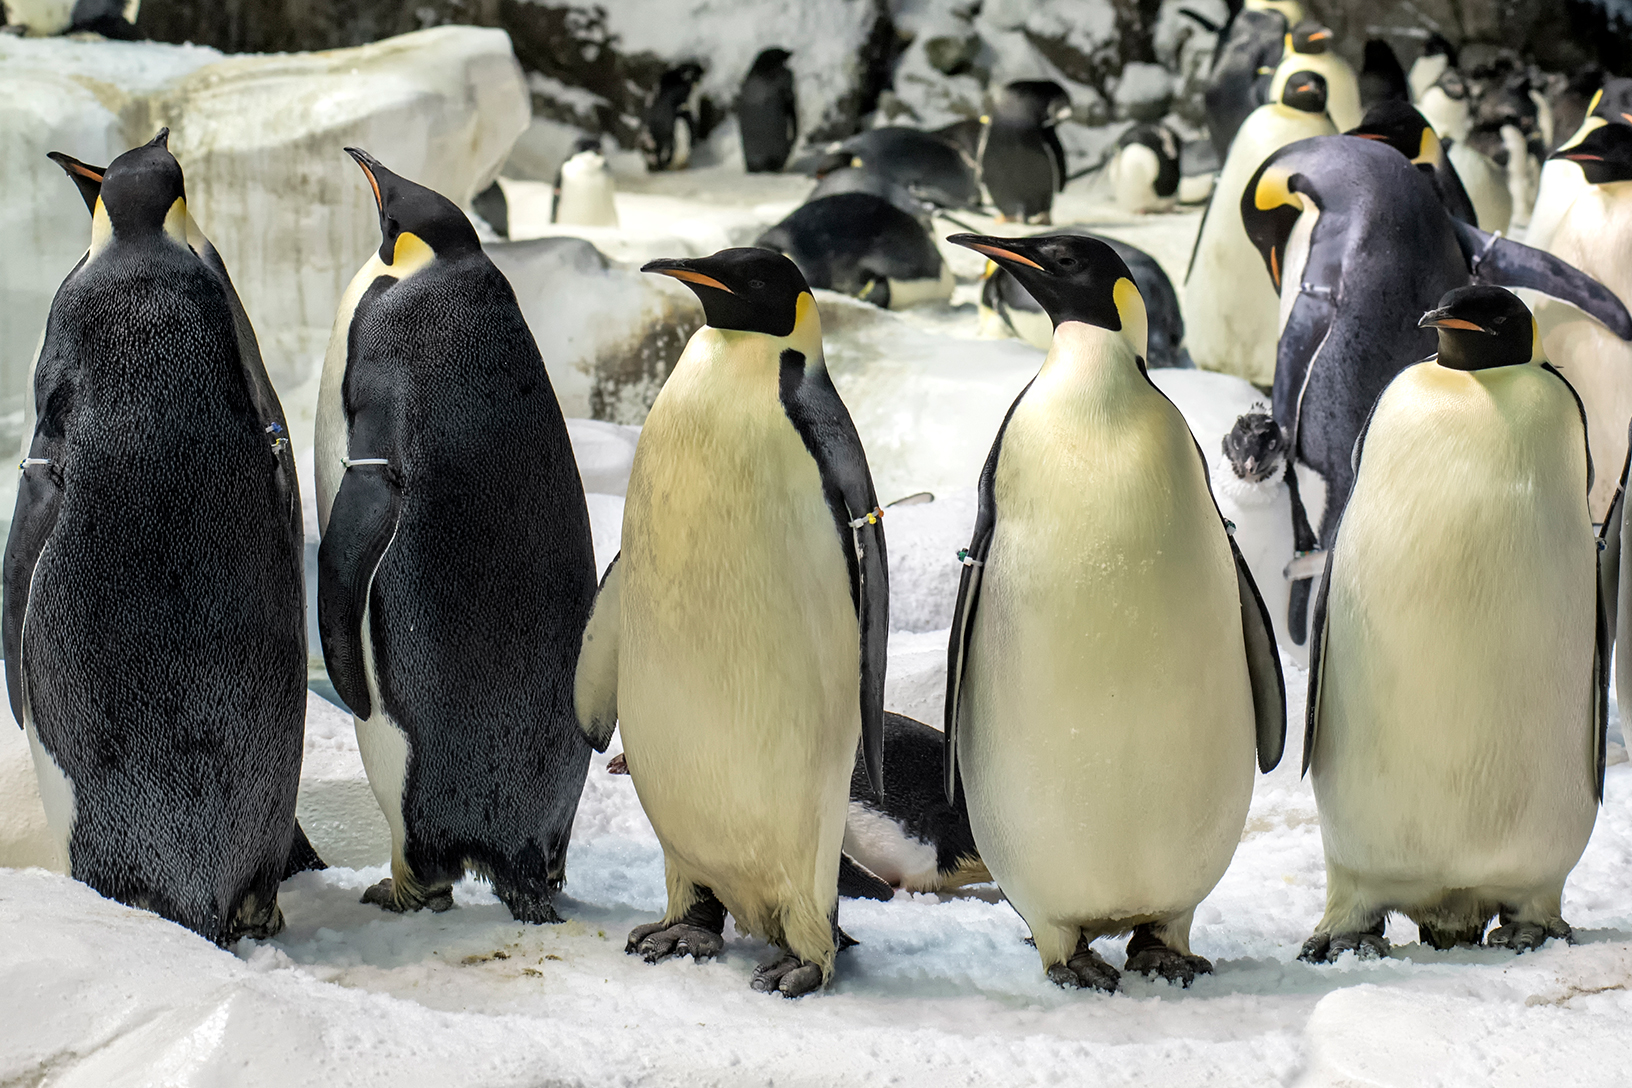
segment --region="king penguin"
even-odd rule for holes
[[[603,751],[615,726],[621,729],[627,768],[664,853],[669,905],[662,921],[634,928],[626,949],[652,962],[680,953],[703,959],[720,953],[725,915],[778,950],[753,973],[753,989],[798,997],[831,979],[838,942],[837,885],[853,764],[860,739],[873,791],[882,793],[883,694],[888,626],[888,590],[882,518],[860,439],[825,367],[819,318],[811,292],[793,261],[764,249],[728,249],[707,258],[653,260],[643,270],[675,277],[698,294],[708,323],[694,334],[651,408],[638,442],[627,493],[620,556],[605,574],[583,642],[577,685],[578,716],[592,742]]]
[[[236,305],[229,286],[191,243],[183,174],[160,132],[153,142],[119,156],[99,179],[89,251],[63,283],[53,304],[34,379],[37,420],[22,476],[4,563],[4,650],[10,706],[29,738],[47,817],[72,875],[112,899],[152,910],[220,944],[273,934],[283,926],[275,895],[292,850],[305,709],[306,652],[298,513],[289,506],[297,490],[281,437],[267,433]]]
[[[1188,946],[1193,910],[1222,876],[1238,843],[1252,793],[1254,750],[1265,772],[1278,764],[1286,733],[1284,689],[1269,616],[1211,495],[1205,461],[1183,417],[1146,375],[1144,306],[1125,265],[1105,243],[1076,235],[1005,239],[963,234],[949,238],[1003,265],[1045,306],[1055,324],[1055,338],[1041,369],[1009,409],[979,479],[979,504],[951,627],[946,708],[946,795],[953,797],[961,775],[979,856],[1030,929],[1048,977],[1063,987],[1115,990],[1119,975],[1090,946],[1099,937],[1133,931],[1126,968],[1184,983],[1212,968]]]
[[[320,526],[318,609],[324,655],[335,690],[353,713],[364,766],[392,833],[392,877],[369,890],[363,900],[394,910],[451,907],[451,887],[468,869],[487,877],[516,920],[559,921],[553,904],[591,751],[576,727],[572,698],[578,641],[593,600],[595,567],[584,495],[560,407],[510,285],[485,255],[470,223],[450,200],[396,174],[362,150],[346,149],[361,168],[378,204],[382,241],[342,296],[321,378],[315,452]]]
[[[1315,614],[1304,757],[1318,805],[1327,873],[1326,911],[1299,958],[1322,963],[1349,949],[1364,957],[1387,953],[1386,914],[1400,911],[1418,924],[1422,940],[1438,948],[1481,943],[1523,951],[1572,932],[1560,913],[1562,888],[1591,834],[1603,786],[1608,647],[1597,573],[1597,547],[1586,498],[1592,474],[1582,409],[1569,384],[1546,363],[1535,321],[1515,295],[1499,287],[1469,286],[1448,292],[1420,324],[1438,331],[1438,354],[1401,372],[1378,399],[1355,450],[1356,480],[1330,552]]]

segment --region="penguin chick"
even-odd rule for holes
[[[618,227],[618,218],[614,198],[615,184],[602,152],[600,138],[585,136],[576,141],[573,152],[557,171],[552,196],[551,222],[565,225]]]
[[[1327,561],[1315,612],[1304,756],[1319,810],[1327,875],[1326,911],[1299,958],[1324,963],[1351,949],[1362,957],[1386,954],[1385,916],[1398,911],[1418,923],[1421,940],[1438,948],[1484,943],[1521,952],[1572,933],[1561,914],[1562,886],[1589,840],[1603,788],[1608,648],[1597,569],[1597,547],[1586,499],[1591,470],[1582,410],[1569,384],[1545,362],[1535,322],[1518,298],[1500,287],[1472,286],[1450,290],[1419,324],[1438,333],[1438,355],[1401,371],[1377,400],[1355,451],[1356,479]]]
[[[1222,449],[1236,478],[1255,484],[1284,474],[1287,449],[1285,433],[1267,412],[1254,411],[1241,416],[1222,441]]]
[[[1170,129],[1161,125],[1141,124],[1130,127],[1118,140],[1118,150],[1108,169],[1117,204],[1123,210],[1133,214],[1171,210],[1177,199],[1180,176],[1178,139]]]

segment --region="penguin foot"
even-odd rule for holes
[[[1093,989],[1108,993],[1116,993],[1120,982],[1120,972],[1110,965],[1084,941],[1079,943],[1077,951],[1066,963],[1051,965],[1047,971],[1047,977],[1058,986],[1067,989]]]
[[[1567,923],[1560,919],[1550,923],[1506,922],[1492,930],[1486,938],[1486,944],[1492,948],[1504,948],[1519,954],[1539,948],[1550,938],[1560,939],[1574,945],[1573,931]]]
[[[1374,927],[1365,931],[1337,933],[1316,933],[1305,941],[1297,959],[1313,964],[1332,963],[1345,952],[1354,952],[1359,960],[1369,960],[1387,957],[1391,946],[1383,934],[1383,922],[1379,921]]]
[[[1486,923],[1482,921],[1474,925],[1460,929],[1440,929],[1419,923],[1419,940],[1437,950],[1449,950],[1456,947],[1479,947]]]
[[[1213,974],[1213,966],[1210,961],[1200,956],[1184,954],[1161,945],[1132,953],[1125,964],[1125,970],[1139,973],[1149,977],[1154,975],[1188,988],[1197,975]]]
[[[668,925],[660,922],[636,927],[629,935],[626,947],[626,954],[638,954],[648,963],[655,963],[672,956],[690,956],[697,962],[716,957],[724,950],[723,935],[684,922]]]
[[[555,909],[550,895],[510,889],[495,888],[495,893],[508,909],[516,921],[532,924],[559,924],[564,921]]]
[[[750,985],[754,991],[766,993],[778,993],[787,998],[799,997],[818,989],[822,983],[822,971],[820,965],[804,960],[793,954],[787,953],[756,968]]]
[[[436,913],[445,912],[453,908],[452,886],[432,889],[418,902],[401,902],[396,895],[392,878],[386,878],[365,890],[360,900],[363,904],[371,904],[395,913],[404,913],[427,908]]]

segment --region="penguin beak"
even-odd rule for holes
[[[383,199],[379,183],[374,170],[381,165],[372,156],[358,148],[347,147],[343,150],[355,160],[364,172],[374,194],[378,208],[383,215]]]
[[[1323,30],[1309,34],[1307,41],[1314,42],[1327,40],[1331,38],[1331,31]]]
[[[1048,272],[1041,264],[1017,251],[1021,247],[1017,240],[982,236],[971,234],[956,234],[947,237],[947,241],[978,252],[1003,266],[1019,266],[1043,272]]]
[[[642,272],[661,274],[689,283],[712,288],[733,295],[737,293],[717,279],[693,267],[696,262],[685,259],[658,259],[649,262],[640,268]]]
[[[1453,329],[1467,331],[1474,331],[1494,335],[1493,331],[1468,320],[1454,316],[1447,307],[1426,312],[1419,321],[1418,328]]]
[[[1380,141],[1385,141],[1386,137],[1382,134],[1372,133],[1351,132],[1347,134],[1365,139]]]

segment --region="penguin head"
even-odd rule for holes
[[[1572,147],[1560,150],[1550,157],[1577,162],[1589,184],[1598,185],[1632,180],[1632,125],[1618,124],[1606,124],[1594,129]]]
[[[752,77],[765,77],[773,74],[784,67],[792,55],[788,50],[777,47],[762,50],[753,61],[749,74]]]
[[[1222,448],[1235,475],[1242,480],[1257,483],[1284,472],[1287,447],[1285,432],[1260,404],[1250,411],[1240,416],[1231,430],[1222,440]]]
[[[382,263],[392,267],[399,255],[423,256],[426,249],[432,254],[444,257],[481,249],[478,236],[467,218],[452,201],[428,188],[395,174],[366,152],[347,146],[346,151],[361,167],[374,193],[379,212],[382,241],[378,252]]]
[[[1423,49],[1422,55],[1426,57],[1442,56],[1446,58],[1448,68],[1458,68],[1458,56],[1456,48],[1447,38],[1436,32],[1432,32],[1426,40]]]
[[[806,308],[814,314],[814,301],[804,276],[790,259],[775,251],[758,248],[731,248],[705,258],[661,259],[648,262],[640,270],[674,277],[691,289],[703,305],[707,324],[715,329],[759,333],[781,338],[792,336]]]
[[[1424,314],[1418,327],[1437,329],[1439,342],[1438,363],[1448,368],[1471,371],[1543,361],[1540,334],[1531,312],[1517,296],[1503,287],[1476,285],[1451,290],[1442,297],[1437,308]]]
[[[1069,95],[1061,85],[1051,80],[1022,80],[1008,83],[996,94],[991,115],[995,122],[1020,127],[1049,127],[1070,116],[1072,107]]]
[[[1360,125],[1348,131],[1345,135],[1379,141],[1398,150],[1415,164],[1436,166],[1444,160],[1442,146],[1433,128],[1419,112],[1407,102],[1397,99],[1386,99],[1374,104],[1366,113]]]
[[[1588,114],[1611,122],[1632,124],[1632,78],[1622,77],[1610,77],[1605,79],[1603,85],[1594,95],[1589,105]]]
[[[1249,239],[1260,253],[1277,294],[1281,289],[1286,246],[1292,231],[1303,213],[1308,198],[1297,190],[1304,177],[1277,163],[1278,153],[1266,160],[1247,184],[1240,203],[1242,222]]]
[[[86,205],[88,211],[94,215],[97,201],[100,197],[103,177],[107,168],[93,166],[60,152],[49,152],[47,157],[59,165],[74,183]]]
[[[1143,299],[1123,259],[1101,239],[1075,234],[1056,234],[1019,238],[990,237],[957,233],[946,240],[981,253],[1012,274],[1042,307],[1056,326],[1074,320],[1121,334],[1142,360],[1147,354],[1148,323]]]
[[[1281,104],[1301,112],[1312,113],[1324,113],[1327,107],[1327,82],[1323,76],[1312,71],[1298,70],[1288,76],[1281,94]]]
[[[1334,33],[1325,26],[1313,20],[1305,20],[1296,26],[1289,34],[1291,51],[1302,54],[1318,55],[1328,52]]]
[[[114,236],[127,237],[166,234],[184,246],[187,242],[184,177],[180,165],[166,148],[169,129],[165,128],[149,143],[126,152],[115,159],[103,174],[98,198],[107,223]],[[93,202],[93,239],[100,221]]]

